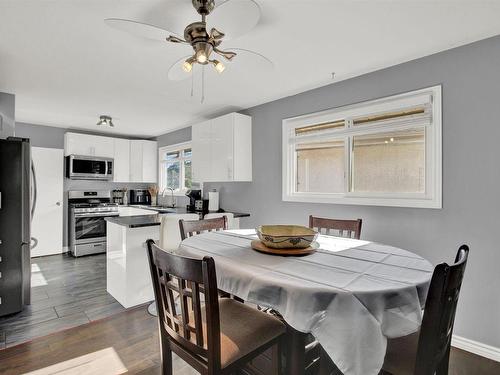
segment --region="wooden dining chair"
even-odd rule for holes
[[[158,247],[153,240],[147,240],[150,269],[157,304],[159,324],[162,365],[162,375],[172,375],[172,352],[175,353],[201,374],[213,375],[228,374],[238,370],[249,361],[276,344],[279,352],[284,348],[285,326],[280,320],[229,298],[218,299],[215,263],[212,257],[205,257],[201,260],[184,257],[167,252]],[[174,299],[177,293],[180,297],[180,309],[177,308]],[[281,360],[276,365],[277,374],[281,373]],[[201,303],[204,294],[204,304]]]
[[[469,249],[467,245],[462,245],[457,252],[454,264],[450,265],[443,263],[435,267],[427,296],[421,328],[419,332],[399,338],[389,340],[383,367],[383,371],[390,374],[399,375],[448,375],[448,369],[450,349],[456,309],[462,282],[468,258]]]
[[[315,217],[311,215],[309,217],[309,228],[317,230],[321,234],[331,235],[348,238],[358,239],[360,238],[362,223],[362,219],[352,220],[348,220],[334,219]]]
[[[179,225],[181,237],[182,241],[183,240],[196,234],[200,234],[204,232],[209,232],[213,231],[226,230],[228,229],[227,219],[226,215],[221,217],[215,218],[202,220],[190,221],[183,220],[179,220]]]

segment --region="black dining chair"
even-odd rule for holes
[[[339,219],[335,219],[316,217],[309,215],[309,228],[317,230],[319,233],[323,234],[330,235],[347,238],[360,239],[362,223],[362,219],[351,220]]]
[[[228,228],[228,221],[226,216],[222,216],[222,217],[200,220],[193,221],[179,220],[179,227],[182,241],[189,237],[206,232],[225,230],[229,229]]]
[[[397,375],[448,375],[448,370],[450,349],[456,309],[462,282],[468,258],[469,249],[468,245],[462,245],[457,252],[454,264],[450,265],[443,263],[436,266],[431,281],[426,301],[421,328],[419,332],[406,336],[389,340],[383,367],[383,373]]]
[[[157,246],[153,240],[147,240],[149,262],[155,297],[157,302],[163,375],[172,375],[172,352],[174,352],[198,372],[205,375],[219,375],[236,373],[250,361],[274,346],[278,347],[278,352],[284,351],[286,327],[280,320],[229,298],[218,299],[216,271],[213,258],[193,259],[169,253]],[[283,371],[279,360],[275,369],[277,375]],[[177,294],[180,298],[180,308],[176,307],[175,298]]]

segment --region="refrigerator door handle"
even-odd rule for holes
[[[33,160],[31,160],[31,170],[33,181],[32,199],[31,212],[31,221],[32,221],[34,216],[37,200],[37,185],[36,174]]]

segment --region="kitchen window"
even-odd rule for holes
[[[192,187],[192,151],[190,142],[159,148],[159,175],[160,176],[159,183],[160,192],[168,188],[172,189],[176,192],[183,193]]]
[[[441,143],[441,85],[385,98],[283,120],[283,201],[289,201],[387,206],[442,208]]]

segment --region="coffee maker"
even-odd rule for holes
[[[149,192],[145,189],[136,189],[134,190],[130,190],[130,200],[129,204],[134,205],[151,205],[151,197]]]
[[[202,198],[202,194],[201,190],[195,189],[191,189],[186,192],[186,196],[189,197],[190,201],[188,207],[187,205],[187,210],[189,211],[204,212],[208,211],[208,200],[203,200]]]
[[[124,196],[126,193],[126,191],[118,189],[116,189],[112,191],[112,202],[117,204],[120,205],[124,204]]]

